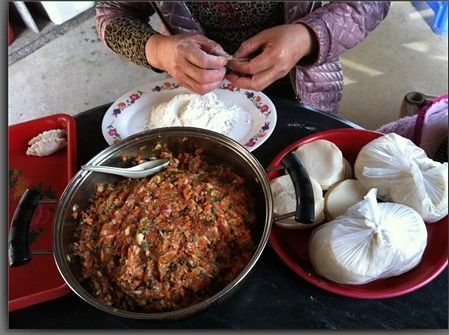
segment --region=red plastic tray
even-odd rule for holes
[[[270,244],[281,260],[301,278],[318,287],[327,291],[344,296],[355,298],[370,299],[388,298],[403,295],[413,291],[427,284],[443,271],[448,265],[448,216],[437,222],[426,225],[428,236],[427,246],[424,252],[421,262],[415,268],[401,275],[378,280],[362,285],[347,285],[335,283],[324,278],[315,273],[308,255],[308,246],[310,235],[313,229],[303,230],[289,230],[278,227],[274,223],[269,240]],[[347,160],[353,165],[360,150],[365,144],[382,135],[381,133],[366,130],[350,129],[339,129],[319,132],[302,138],[292,143],[279,153],[268,167],[280,166],[283,157],[289,152],[294,150],[300,145],[320,139],[324,139],[332,142],[338,146]],[[267,174],[270,180],[280,175],[280,171],[272,171]]]
[[[43,199],[58,199],[76,171],[76,124],[74,118],[65,114],[57,114],[33,120],[10,126],[8,130],[8,166],[9,178],[8,201],[8,226],[9,228],[16,207],[25,190],[29,188],[38,188],[44,195]],[[70,290],[59,273],[53,255],[33,255],[31,261],[24,265],[16,267],[8,267],[8,308],[9,312],[66,295]],[[30,225],[30,250],[52,250],[52,222],[56,204],[41,204],[37,206]],[[67,130],[67,147],[61,149],[52,155],[41,157],[26,155],[28,141],[43,131],[60,128]]]

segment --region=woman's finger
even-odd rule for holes
[[[226,71],[224,67],[217,69],[205,69],[201,68],[190,62],[185,58],[181,65],[181,67],[185,74],[194,79],[197,83],[204,84],[215,83],[219,81],[222,81],[225,75]]]
[[[249,77],[241,76],[237,74],[232,72],[228,73],[225,77],[227,79],[231,82],[236,86],[241,88],[248,89],[256,91],[261,91],[267,87],[276,80],[280,78],[275,73],[273,67]]]
[[[210,92],[219,87],[222,81],[222,80],[216,82],[204,84],[202,84],[198,82],[193,78],[184,73],[180,74],[178,80],[177,78],[177,83],[182,86],[187,88],[193,92],[202,95]]]
[[[200,48],[199,44],[192,40],[186,39],[180,41],[180,45],[181,51],[184,57],[191,63],[201,68],[206,69],[219,69],[225,67],[228,59],[224,56],[217,56],[209,54]]]
[[[209,54],[215,55],[218,56],[222,56],[227,59],[232,56],[228,54],[222,47],[222,46],[214,41],[207,39],[207,40],[202,43],[201,42],[202,50],[203,50]]]
[[[249,57],[261,49],[264,43],[260,38],[260,34],[258,34],[248,39],[243,42],[242,43],[237,51],[234,55],[235,58],[240,58]]]
[[[240,61],[238,58],[229,60],[227,67],[233,71],[253,75],[266,70],[270,68],[274,65],[273,62],[273,57],[264,52],[249,61]]]

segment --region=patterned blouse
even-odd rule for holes
[[[232,2],[203,1],[199,2],[187,2],[188,8],[201,25],[207,37],[218,43],[230,54],[235,53],[243,41],[263,30],[283,23],[284,2],[267,2],[263,1],[251,2]],[[113,51],[124,56],[131,61],[137,64],[152,68],[147,62],[145,54],[145,45],[149,36],[156,33],[146,22],[126,17],[119,17],[107,25],[105,32],[105,41]],[[148,4],[150,10],[152,5]]]

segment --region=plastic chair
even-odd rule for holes
[[[433,11],[435,15],[432,24],[432,29],[435,33],[440,35],[444,35],[448,33],[448,1],[427,1],[428,5]]]
[[[411,1],[413,6],[419,11],[428,8],[432,9],[434,15],[432,21],[425,19],[431,27],[432,31],[439,35],[446,35],[448,32],[448,1]]]

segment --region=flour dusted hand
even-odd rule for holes
[[[165,71],[180,85],[187,88],[196,93],[203,94],[210,92],[219,87],[224,78],[226,71],[225,65],[229,56],[219,44],[199,34],[182,34],[166,36],[161,34],[154,34],[149,37],[145,47],[147,60],[149,64]]]

